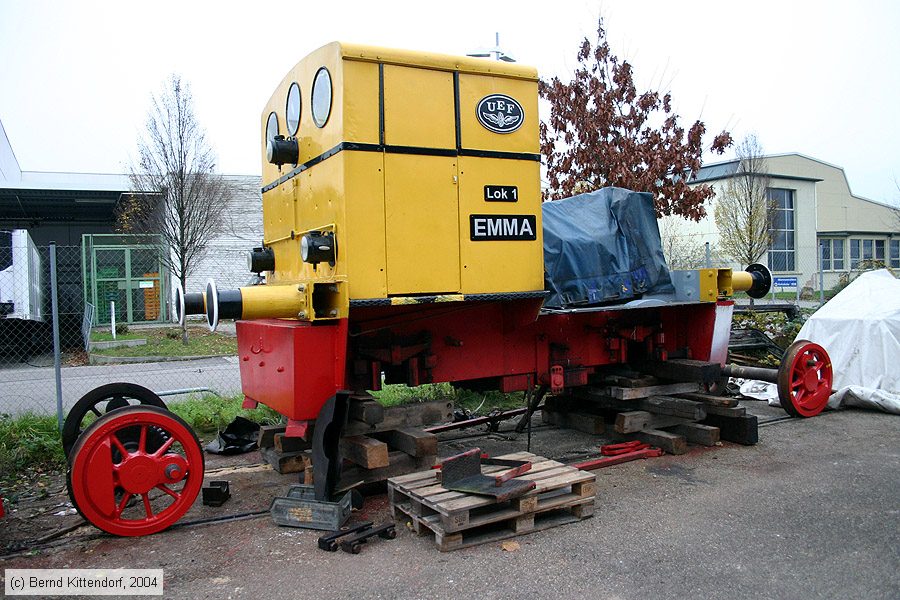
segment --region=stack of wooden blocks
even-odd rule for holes
[[[594,434],[601,434],[611,426],[617,437],[640,440],[661,448],[672,455],[686,452],[689,443],[711,446],[722,440],[748,445],[758,442],[757,419],[740,406],[737,399],[702,393],[698,383],[664,383],[651,376],[617,377],[608,378],[603,386],[576,388],[571,395],[549,398],[544,402],[543,421],[562,427],[575,429]]]
[[[453,406],[451,401],[436,401],[385,408],[370,396],[353,396],[350,403],[348,421],[344,428],[341,443],[341,456],[351,464],[345,465],[339,487],[347,487],[354,484],[379,482],[394,476],[430,467],[435,463],[437,452],[437,440],[436,435],[423,431],[422,427],[432,424],[452,421]],[[306,437],[285,437],[285,426],[265,426],[260,429],[259,446],[263,457],[279,473],[307,472],[305,481],[310,482],[312,429]]]

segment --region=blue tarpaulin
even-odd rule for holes
[[[558,308],[624,302],[649,294],[673,293],[673,288],[663,253],[651,194],[612,187],[542,204],[545,287],[551,293],[543,305],[549,308]]]

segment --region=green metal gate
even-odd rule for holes
[[[159,323],[167,321],[166,292],[166,280],[163,257],[165,250],[156,236],[137,235],[89,234],[83,236],[82,250],[85,268],[85,301],[93,304],[96,308],[94,324],[110,324],[111,301],[115,303],[116,323]]]

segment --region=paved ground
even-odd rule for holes
[[[776,423],[760,429],[760,443],[752,448],[730,445],[632,463],[598,471],[598,496],[594,518],[518,538],[521,549],[505,553],[498,542],[452,553],[438,553],[432,542],[401,527],[397,541],[377,541],[358,555],[317,551],[314,532],[277,528],[267,517],[178,528],[148,538],[120,539],[83,532],[61,547],[35,556],[0,559],[0,567],[164,567],[167,597],[188,598],[594,598],[899,598],[900,586],[900,418],[855,410],[806,419]],[[250,472],[229,474],[236,496],[220,510],[233,514],[265,508],[271,495],[292,478],[250,468]],[[534,434],[535,452],[561,458],[583,452],[596,440],[564,430],[540,427]],[[525,437],[505,434],[488,439],[468,437],[442,445],[445,454],[476,443],[494,452],[523,450]],[[383,496],[370,498],[359,518],[386,519],[386,501]],[[187,519],[210,514],[213,509],[199,507]],[[244,455],[242,462],[253,462],[253,455]]]
[[[206,387],[222,395],[233,395],[239,393],[241,389],[239,369],[236,355],[193,360],[96,366],[65,367],[61,371],[64,406],[65,413],[83,395],[98,386],[113,382],[128,382],[142,385],[158,393],[166,391],[189,388]],[[55,413],[56,407],[55,374],[50,357],[49,366],[35,366],[23,364],[0,369],[0,387],[4,390],[0,402],[0,413],[17,414],[28,411]]]

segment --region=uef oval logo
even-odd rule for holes
[[[477,106],[476,111],[479,122],[487,129],[496,133],[505,134],[514,132],[521,126],[524,120],[524,111],[522,107],[514,98],[501,94],[492,94],[481,99]]]

